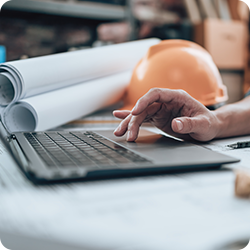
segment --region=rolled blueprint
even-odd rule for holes
[[[148,39],[137,41],[97,48],[58,54],[11,62],[0,64],[0,108],[1,120],[9,132],[28,131],[38,131],[50,129],[76,119],[112,104],[120,100],[129,82],[133,69],[138,62],[147,52],[150,47],[158,43],[160,39]]]
[[[161,40],[158,39],[144,39],[146,40],[137,41],[91,49],[69,52],[34,58],[10,62],[0,64],[0,106],[6,106],[21,99],[37,95],[43,93],[85,82],[91,80],[115,74],[133,69],[138,62],[146,53],[149,47],[156,44]]]
[[[120,100],[131,77],[132,72],[130,71],[125,72],[106,77],[101,78],[84,83],[61,89],[24,99],[10,105],[2,114],[2,120],[9,132],[28,131],[38,131],[50,129],[86,115],[99,109],[115,103]]]

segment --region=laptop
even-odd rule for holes
[[[198,170],[218,168],[223,164],[239,162],[239,159],[218,153],[197,145],[165,136],[161,134],[154,133],[141,128],[138,139],[134,142],[127,142],[124,136],[119,138],[114,136],[112,130],[99,130],[89,131],[85,130],[69,131],[18,132],[10,135],[0,121],[0,138],[11,155],[27,177],[30,180],[34,183],[47,183],[64,181],[71,181],[79,179],[88,180],[103,178],[112,178],[145,175],[168,173],[191,170]]]

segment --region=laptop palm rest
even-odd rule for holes
[[[196,165],[199,166],[204,166],[219,165],[227,163],[232,163],[238,161],[238,160],[232,157],[218,153],[192,143],[178,140],[158,134],[156,134],[146,130],[141,130],[137,140],[134,142],[127,142],[125,136],[121,137],[117,137],[113,135],[112,131],[98,131],[96,132],[114,141],[127,148],[136,152],[153,161],[154,164],[159,165],[157,164],[172,167],[182,166],[188,167]]]

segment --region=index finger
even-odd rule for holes
[[[185,103],[186,96],[186,92],[181,90],[175,90],[158,88],[154,88],[152,89],[151,89],[142,97],[138,100],[135,106],[132,111],[132,115],[138,115],[142,113],[146,108],[155,102],[166,103],[172,102],[173,100],[179,101],[182,106],[184,102]]]

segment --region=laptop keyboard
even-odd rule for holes
[[[101,168],[106,166],[116,166],[120,164],[138,164],[151,162],[135,153],[103,137],[93,132],[80,132],[42,132],[24,133],[24,135],[35,150],[48,167],[53,168],[53,167],[88,166]]]

